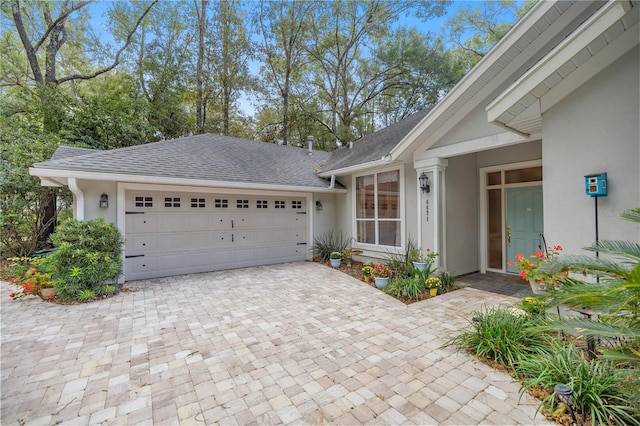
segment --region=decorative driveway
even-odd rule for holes
[[[1,425],[96,424],[182,424],[187,425],[232,424],[509,424],[550,424],[536,410],[538,402],[528,395],[519,396],[519,385],[508,376],[450,348],[439,349],[441,345],[468,325],[471,313],[486,304],[506,303],[515,299],[468,288],[407,306],[347,275],[313,262],[296,263],[131,282],[125,286],[136,290],[94,303],[68,306],[46,303],[32,297],[12,302],[8,295],[14,287],[1,282]]]

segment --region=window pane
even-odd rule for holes
[[[537,181],[542,181],[542,166],[537,166],[539,167],[534,167],[521,169],[511,170],[505,171],[505,180],[507,184],[511,183],[515,183]]]
[[[357,241],[363,243],[371,244],[375,244],[375,221],[362,221],[358,220],[357,223]]]
[[[400,188],[399,179],[399,170],[387,172],[378,174],[378,218],[400,218],[399,207],[399,192]]]
[[[501,184],[501,172],[497,172],[487,173],[487,185],[497,185]]]
[[[392,246],[400,246],[400,221],[381,221],[379,224],[379,245]]]
[[[374,188],[374,175],[369,175],[356,178],[356,218],[374,218],[375,197]]]
[[[488,242],[488,251],[489,255],[488,264],[489,268],[502,269],[502,228],[501,189],[487,190],[488,198],[488,231],[489,235]]]

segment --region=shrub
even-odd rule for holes
[[[393,272],[394,277],[399,278],[408,278],[414,276],[414,267],[412,262],[418,259],[420,251],[415,242],[409,237],[404,252],[399,253],[393,252],[387,252],[385,262],[386,264]]]
[[[350,244],[350,239],[342,234],[336,234],[332,231],[328,232],[315,238],[313,247],[312,249],[314,258],[319,258],[323,261],[328,261],[332,252],[338,252],[342,253]]]
[[[536,354],[523,357],[516,370],[528,379],[523,382],[521,392],[529,388],[543,387],[551,392],[556,384],[564,383],[572,387],[576,410],[586,418],[590,418],[591,424],[595,425],[626,424],[638,424],[638,420],[632,417],[633,408],[629,402],[625,400],[624,395],[623,378],[610,362],[600,359],[588,362],[581,350],[577,350],[573,344],[554,340],[548,348],[543,348]],[[552,394],[542,402],[551,412],[555,404],[555,394]]]
[[[522,299],[519,305],[522,309],[530,315],[535,317],[540,316],[544,316],[546,311],[546,304],[544,300],[533,296],[527,296]]]
[[[425,281],[419,276],[413,276],[415,277],[396,279],[384,289],[385,292],[394,296],[399,297],[405,296],[410,298],[417,299],[425,290]]]
[[[454,275],[450,273],[446,272],[442,272],[437,276],[441,279],[442,287],[440,291],[441,293],[445,293],[451,291],[455,289],[455,283],[457,279],[458,278]]]
[[[83,291],[88,290],[98,293],[104,293],[105,289],[98,289],[107,281],[116,279],[122,273],[121,250],[123,243],[123,239],[118,229],[111,223],[106,223],[103,218],[86,221],[68,220],[60,224],[56,232],[52,235],[51,239],[55,247],[54,251],[44,259],[43,264],[50,273],[57,292],[57,297],[63,300],[79,300],[82,294],[85,299],[88,293]]]
[[[518,309],[501,307],[497,308],[492,307],[480,312],[474,312],[474,318],[471,322],[473,329],[456,336],[443,346],[455,346],[459,350],[463,349],[478,357],[496,362],[508,368],[512,369],[519,363],[522,356],[531,353],[535,353],[542,349],[547,343],[548,337],[532,328],[540,324],[542,319],[535,319],[528,316],[525,312]]]

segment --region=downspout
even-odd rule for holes
[[[75,198],[74,208],[75,218],[80,221],[84,221],[84,194],[77,184],[77,178],[68,178],[68,186],[72,193],[74,194]]]
[[[331,182],[329,187],[327,188],[330,189],[334,189],[335,187],[335,175],[331,175]]]

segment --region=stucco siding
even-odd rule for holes
[[[431,148],[434,148],[452,145],[457,143],[492,135],[496,135],[504,132],[504,129],[487,122],[487,114],[485,108],[481,106],[475,109],[451,130],[436,142]]]
[[[544,114],[543,121],[543,140],[544,200],[545,231],[548,242],[563,245],[567,252],[579,252],[580,248],[592,243],[595,238],[595,200],[585,194],[584,175],[608,172],[609,196],[598,200],[600,239],[640,239],[640,231],[637,224],[621,220],[618,216],[621,211],[640,206],[640,159],[638,49],[634,49]]]
[[[117,213],[117,187],[116,182],[88,180],[78,180],[78,186],[84,195],[84,215],[86,220],[102,217],[108,222],[116,223]],[[103,193],[107,194],[108,198],[108,209],[101,209],[99,205],[100,198]]]
[[[540,160],[542,157],[542,145],[541,141],[533,141],[524,143],[486,151],[479,152],[477,155],[477,163],[479,168],[501,165],[527,161],[534,160]]]
[[[461,274],[479,271],[479,224],[478,174],[475,153],[461,156],[450,158],[446,173],[446,269],[453,274]]]

